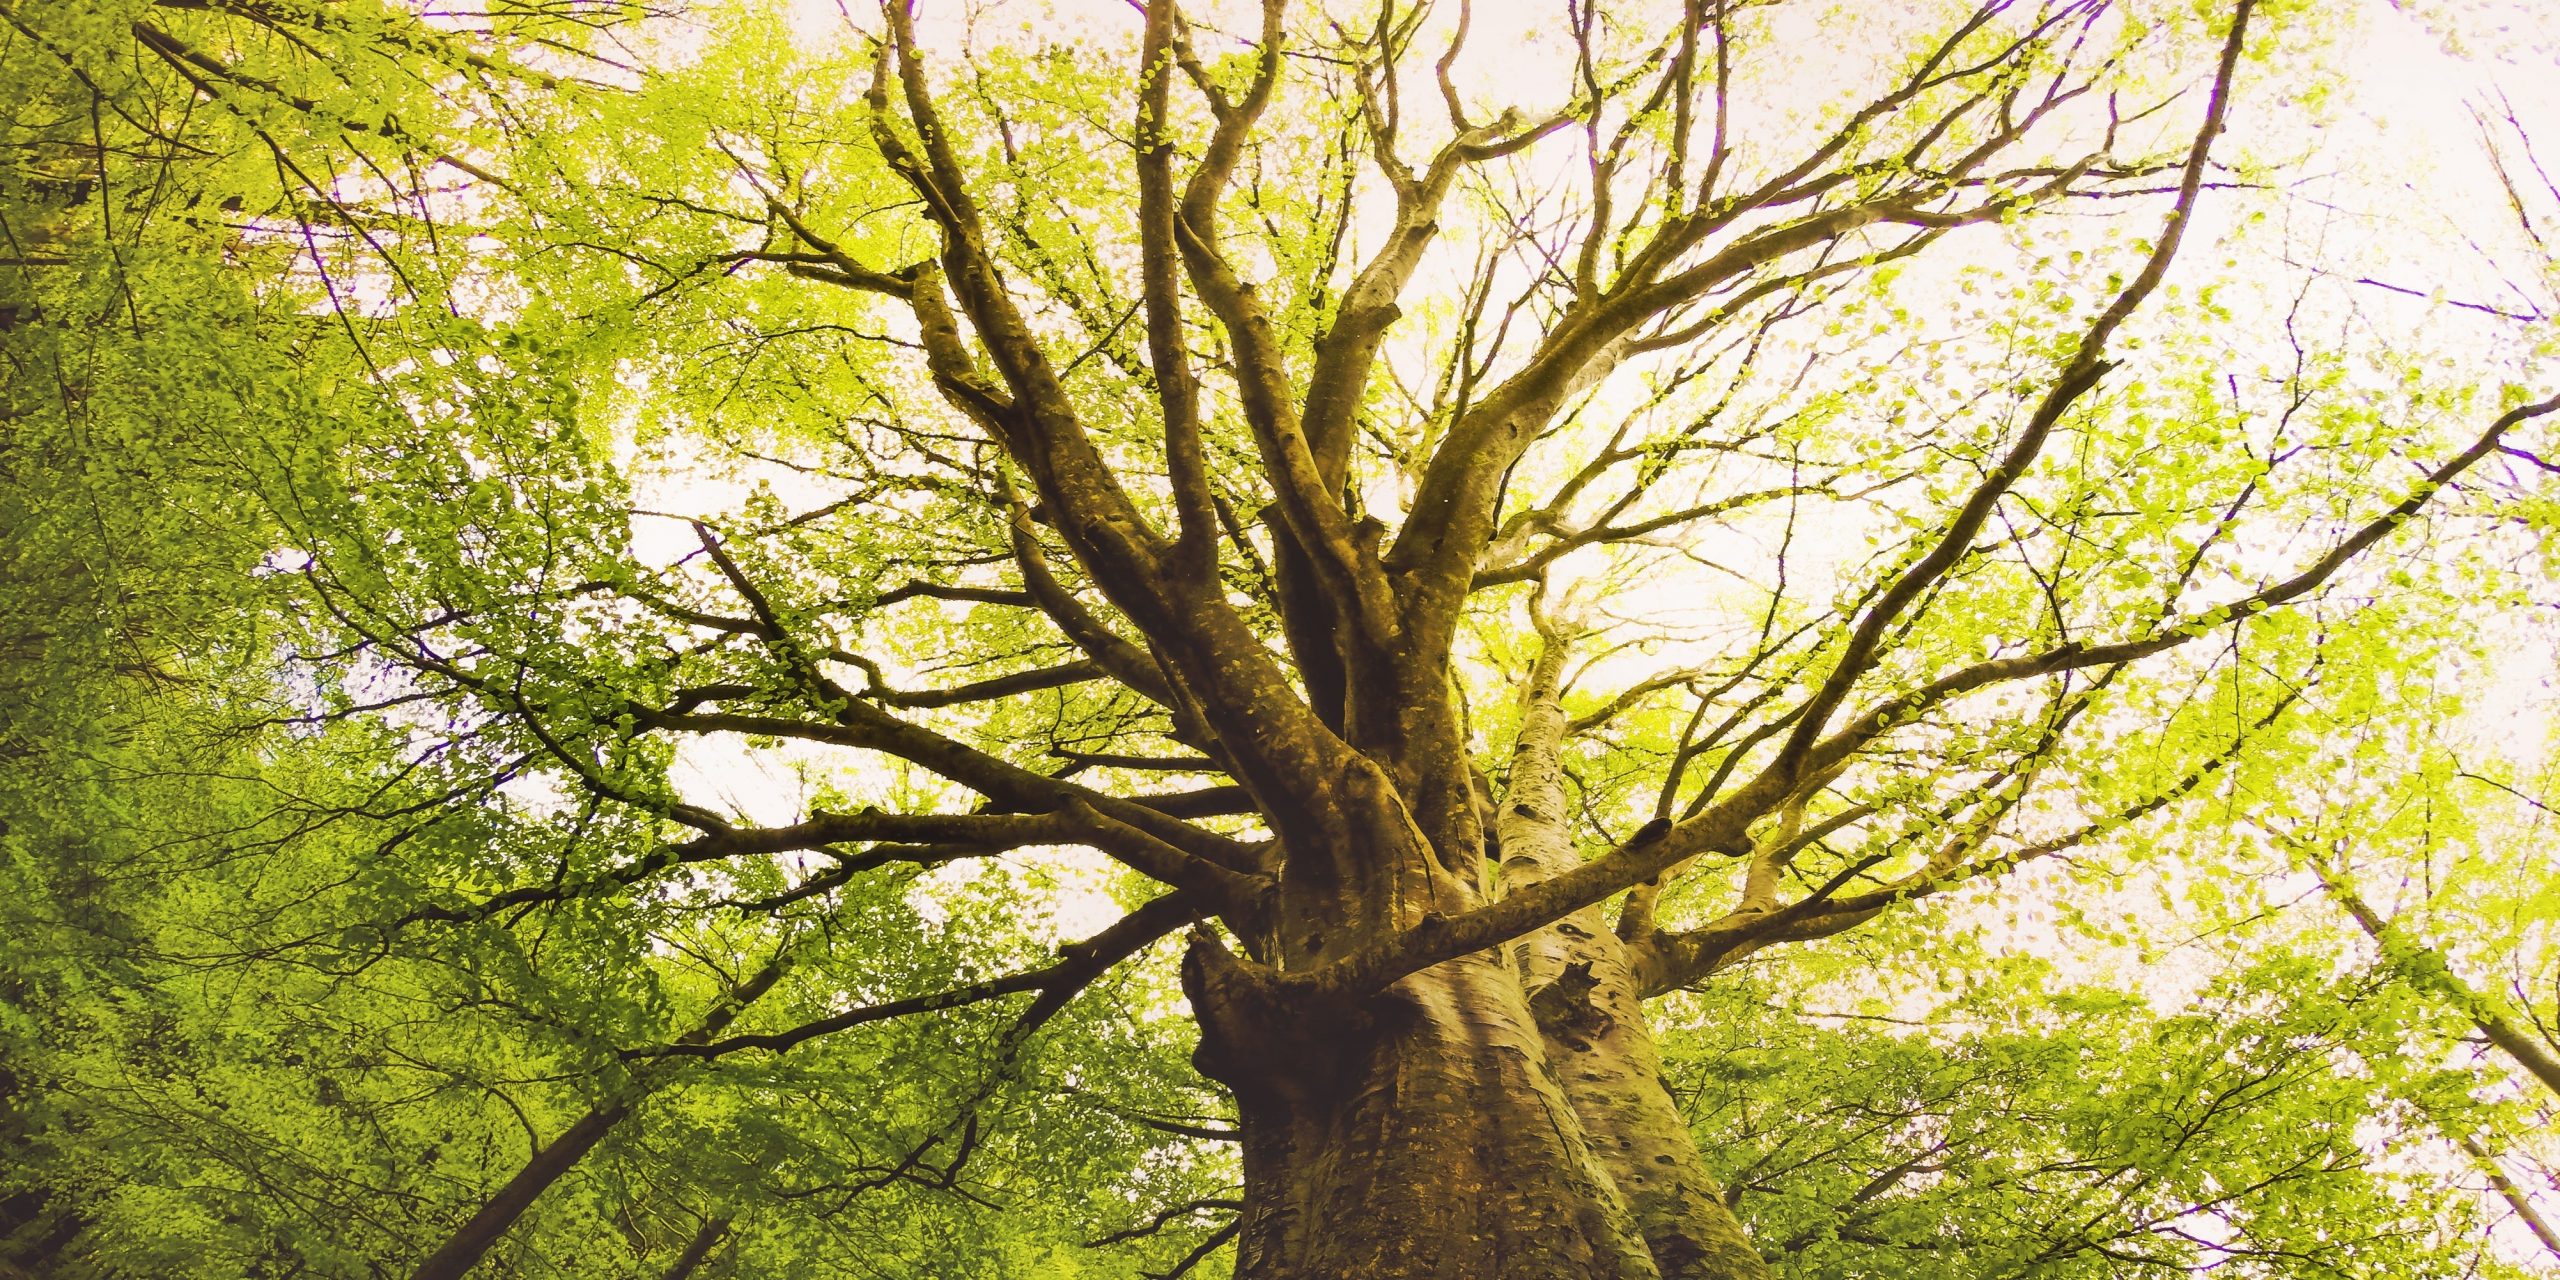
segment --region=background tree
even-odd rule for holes
[[[9,564],[11,807],[10,1141],[30,1170],[7,1209],[22,1267],[276,1275],[1192,1269],[1230,1245],[1240,1276],[2054,1274],[2233,1263],[2266,1274],[2488,1267],[2471,1201],[2400,1210],[2479,1077],[2373,1071],[2424,1038],[2409,984],[2342,980],[2282,949],[2226,954],[2183,992],[2078,992],[1976,940],[1979,914],[2075,905],[2067,868],[2150,868],[2176,891],[2083,936],[2140,951],[2127,982],[2173,983],[2155,944],[2251,860],[2214,851],[2319,810],[2283,799],[2339,737],[2389,722],[2411,672],[2456,661],[2520,575],[2501,525],[2536,474],[2548,355],[2497,306],[2378,313],[2295,217],[2286,104],[2317,97],[2345,33],[2285,6],[1919,5],[1839,35],[1785,5],[1253,8],[1054,15],[1024,31],[896,6],[817,30],[771,12],[525,7],[461,14],[223,2],[11,8],[9,506],[31,532]],[[1920,1016],[1893,1037],[1814,1011],[1836,996]],[[1925,1000],[1894,974],[1962,975],[1964,998]]]

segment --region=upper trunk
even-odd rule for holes
[[[1645,1021],[1637,975],[1626,945],[1608,926],[1599,905],[1586,907],[1522,940],[1513,951],[1550,1065],[1575,1109],[1599,1165],[1627,1204],[1654,1262],[1666,1280],[1764,1276],[1765,1268],[1717,1189],[1660,1072],[1658,1051]],[[1570,838],[1559,749],[1567,726],[1558,696],[1564,647],[1550,637],[1528,680],[1506,794],[1496,822],[1502,856],[1500,888],[1507,893],[1570,870],[1580,863]]]

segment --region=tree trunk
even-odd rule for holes
[[[1199,1067],[1231,1087],[1238,1100],[1245,1184],[1236,1276],[1241,1280],[1655,1280],[1757,1280],[1767,1274],[1711,1185],[1650,1058],[1640,1023],[1582,1040],[1560,1056],[1533,1016],[1515,965],[1497,952],[1464,957],[1408,977],[1355,1009],[1279,1016],[1240,1008],[1200,942],[1185,973],[1204,1027]]]
[[[1351,1006],[1281,1006],[1215,942],[1197,933],[1182,975],[1202,1029],[1196,1066],[1233,1090],[1244,1152],[1244,1211],[1235,1244],[1238,1280],[1761,1280],[1767,1272],[1715,1188],[1667,1091],[1625,965],[1574,965],[1532,992],[1514,958],[1497,949],[1435,965]]]
[[[1661,1076],[1628,954],[1595,905],[1520,941],[1425,968],[1366,998],[1312,1006],[1287,997],[1204,933],[1194,935],[1183,978],[1203,1035],[1195,1064],[1237,1097],[1245,1186],[1238,1240],[1237,1280],[1766,1280],[1767,1270],[1716,1189]],[[1386,791],[1375,770],[1351,769],[1331,821],[1306,825],[1341,833],[1333,858],[1293,854],[1280,882],[1272,954],[1284,968],[1317,967],[1420,922],[1427,912],[1466,908],[1481,891],[1430,848],[1399,806],[1372,805],[1387,821],[1363,826],[1358,801]],[[1505,890],[1561,873],[1578,862],[1564,824],[1557,689],[1563,647],[1552,643],[1531,677],[1507,792],[1495,816]]]
[[[1595,904],[1525,938],[1514,949],[1514,959],[1543,1040],[1547,1061],[1575,1109],[1597,1162],[1623,1197],[1654,1263],[1665,1280],[1717,1280],[1765,1277],[1766,1268],[1719,1192],[1661,1075],[1658,1050],[1645,1020],[1635,962]],[[1504,799],[1495,823],[1501,856],[1500,889],[1506,894],[1566,872],[1578,864],[1566,821],[1566,794],[1558,753],[1567,727],[1558,696],[1565,646],[1550,634],[1524,688],[1522,716]]]
[[[1621,1192],[1663,1280],[1759,1280],[1768,1270],[1725,1202],[1661,1076],[1658,1052],[1643,1016],[1634,976],[1617,938],[1602,925],[1595,907],[1551,928],[1572,944],[1571,959],[1554,980],[1534,988],[1530,1003],[1544,1040],[1550,1068],[1560,1080],[1593,1149],[1595,1159]]]
[[[1510,969],[1493,956],[1475,956],[1425,970],[1339,1017],[1302,1016],[1281,1024],[1262,1018],[1250,1044],[1203,1044],[1201,1066],[1236,1091],[1243,1142],[1245,1202],[1238,1247],[1238,1280],[1439,1277],[1456,1280],[1624,1280],[1658,1276],[1616,1191],[1598,1170],[1569,1103],[1546,1068],[1537,1030]]]

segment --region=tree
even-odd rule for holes
[[[132,912],[150,998],[94,1015],[95,1053],[18,1052],[127,1142],[195,1104],[119,1074],[146,1045],[238,1124],[236,1205],[197,1200],[203,1238],[253,1235],[277,1168],[312,1169],[345,1236],[237,1245],[266,1268],[460,1277],[503,1248],[564,1268],[614,1230],[678,1275],[809,1225],[776,1205],[955,1192],[1042,1056],[1133,1067],[1091,1154],[1024,1137],[1006,1166],[1050,1191],[1102,1177],[1156,1179],[1169,1207],[1128,1227],[1183,1271],[1232,1241],[1239,1276],[1739,1277],[1875,1229],[1861,1214],[1920,1164],[1755,1241],[1674,1090],[1647,1003],[1732,990],[1750,958],[1907,919],[1958,893],[2033,895],[2040,866],[2263,793],[2412,664],[2460,646],[2458,557],[2424,542],[2459,485],[2529,475],[2528,434],[2560,407],[2521,341],[2444,374],[2426,343],[2358,345],[2363,315],[2275,264],[2179,286],[2198,244],[2253,250],[2241,211],[2287,177],[2232,137],[2319,78],[2315,16],[2247,0],[2203,13],[2082,1],[1910,11],[1882,54],[1840,49],[1839,98],[1811,103],[1787,63],[1822,44],[1784,5],[1567,6],[1528,30],[1461,6],[1196,12],[1162,0],[1080,39],[1001,36],[894,3],[821,39],[766,13],[622,14],[570,3],[451,18],[227,0],[12,11],[18,182],[14,354],[88,334],[175,335],[175,369],[235,369],[238,404],[155,403],[109,416],[211,431],[178,480],[251,509],[210,520],[231,559],[203,569],[194,539],[144,558],[151,587],[205,578],[256,597],[231,681],[137,708],[144,723],[228,726],[161,779],[147,821],[14,875],[68,937],[92,937],[63,868],[192,851]],[[2169,1264],[2206,1245],[2155,1227],[2220,1203],[2189,1151],[2245,1152],[2262,1093],[2379,1105],[2331,1071],[2371,1028],[2232,1000],[2255,1040],[2199,1018],[2161,1022],[2176,1081],[2239,1101],[2201,1111],[2129,1070],[1980,1130],[2011,1167],[1942,1203],[1985,1205],[2094,1165],[2140,1174],[2103,1219],[1979,1251],[2016,1268]],[[1070,1007],[1175,936],[1196,1066],[1234,1113],[1201,1117],[1144,1026]],[[974,867],[1086,868],[1108,858],[1127,912],[1047,954],[1022,884]],[[10,412],[83,458],[92,397],[122,372],[18,356]],[[2350,1126],[2319,1128],[2245,1196],[2366,1177]],[[125,262],[140,249],[236,283],[226,325]],[[2067,1078],[2094,1049],[2047,1029],[1962,1042]],[[1142,1135],[1234,1142],[1240,1191],[1211,1166],[1151,1169]],[[2017,1133],[2132,1107],[2183,1139]],[[625,1185],[545,1215],[600,1151]],[[2224,1252],[2272,1269],[2327,1246],[2310,1234]],[[241,1011],[226,976],[254,969],[293,1015]],[[796,799],[749,795],[757,754],[800,771]],[[799,1117],[852,1087],[877,1109],[832,1128]],[[371,1129],[379,1150],[260,1141]],[[2134,1046],[2153,1025],[2128,1013],[2087,1042]],[[400,1195],[414,1150],[448,1182]],[[63,993],[96,970],[32,965]],[[183,616],[141,643],[183,652]]]

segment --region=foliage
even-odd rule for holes
[[[0,14],[0,1276],[405,1275],[582,1131],[581,1146],[491,1238],[484,1275],[1168,1275],[1224,1257],[1243,1198],[1235,1098],[1193,1066],[1202,948],[1299,984],[1381,985],[1604,903],[1656,999],[1666,1082],[1761,1252],[1787,1276],[2526,1275],[2552,1105],[2497,1035],[2554,1045],[2548,762],[2529,725],[2483,723],[2544,643],[2549,320],[2353,285],[2372,248],[2306,233],[2296,103],[2331,111],[2360,20],[2303,6],[1910,6],[1839,49],[1829,84],[1785,61],[1815,21],[1789,5],[1571,6],[1535,19],[1425,9],[1148,19],[1079,8],[812,21],[796,8],[550,2],[466,12],[294,0],[48,0]],[[1556,669],[1569,872],[1513,893],[1490,835]],[[2549,225],[2510,103],[2496,171],[2524,261]],[[1300,939],[1282,895],[1320,882],[1351,904]],[[1446,915],[1406,909],[1413,884],[1465,893]]]

